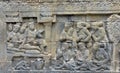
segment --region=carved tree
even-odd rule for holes
[[[119,34],[120,30],[120,21],[119,23],[120,19],[120,16],[115,14],[111,15],[107,20],[108,21],[107,25],[107,29],[109,36],[111,42],[113,42],[113,63],[112,61],[113,67],[112,65],[113,69],[112,67],[113,71],[115,71],[113,70],[118,71],[119,67],[119,54],[118,56],[119,52],[120,45],[119,47],[120,43],[120,32]]]

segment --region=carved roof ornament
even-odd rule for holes
[[[110,23],[120,19],[120,16],[116,14],[114,14],[110,16],[107,20],[109,23],[107,24],[111,24]]]

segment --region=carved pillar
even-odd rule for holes
[[[3,62],[5,62],[7,58],[6,49],[6,24],[2,21],[0,19],[0,27],[3,27],[1,28],[0,29],[0,60]]]
[[[5,16],[1,10],[0,12],[0,72],[2,72],[6,73],[7,70],[9,65],[11,64],[9,63],[11,62],[7,61],[7,53],[6,42],[7,34],[6,36],[7,32],[6,29]]]
[[[48,47],[48,52],[52,52],[50,51],[51,47],[50,43],[51,41],[51,31],[52,23],[50,22],[46,22],[44,23],[45,27],[45,37]]]
[[[118,44],[114,44],[113,55],[113,71],[119,72],[119,51],[118,53],[120,46],[119,47],[120,43],[116,43]]]
[[[1,26],[0,31],[0,62],[4,62],[8,60],[6,60],[7,58],[6,45],[6,36],[7,32],[6,34],[6,28],[5,17],[3,13],[1,11],[0,14],[0,28]]]
[[[48,50],[47,51],[51,53],[52,57],[56,56],[55,55],[56,50],[55,49],[57,48],[54,48],[54,42],[53,41],[55,40],[51,40],[55,37],[52,37],[52,25],[54,21],[55,23],[56,19],[56,15],[44,16],[45,15],[41,16],[42,17],[38,18],[38,22],[43,23],[45,27],[45,39],[48,47],[47,48]],[[53,31],[53,33],[54,33],[54,32]]]

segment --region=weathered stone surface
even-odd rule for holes
[[[96,72],[100,73],[113,72],[120,72],[120,49],[119,51],[120,45],[120,8],[120,1],[118,0],[4,0],[0,2],[0,57],[0,73],[81,73],[79,72],[86,73],[92,73]]]

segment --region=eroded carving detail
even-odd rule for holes
[[[102,22],[93,22],[89,23],[85,22],[77,22],[76,24],[71,22],[66,22],[63,30],[62,31],[58,42],[61,43],[58,45],[60,46],[55,49],[57,49],[56,54],[56,58],[52,58],[51,55],[51,53],[47,51],[47,46],[48,48],[47,42],[45,39],[44,33],[46,32],[45,29],[36,29],[35,24],[37,23],[33,22],[26,22],[24,23],[8,23],[7,26],[7,37],[8,35],[7,42],[7,50],[8,54],[13,56],[11,60],[15,58],[16,57],[22,56],[24,58],[22,59],[17,61],[13,60],[13,69],[18,70],[45,70],[49,69],[54,70],[70,70],[89,71],[103,71],[110,70],[111,64],[111,51],[109,47],[106,47],[110,45],[106,42],[107,38],[105,37],[106,35],[106,33],[103,25],[105,24]]]
[[[54,67],[55,69],[72,70],[89,71],[97,71],[101,70],[105,71],[106,70],[110,70],[110,59],[111,59],[108,51],[109,49],[110,48],[106,47],[108,45],[104,42],[103,42],[105,38],[105,31],[103,26],[103,22],[98,22],[90,23],[92,24],[91,27],[89,23],[85,22],[77,22],[76,27],[73,27],[73,24],[69,23],[67,23],[66,22],[65,27],[62,32],[60,38],[60,46],[57,50],[57,57],[55,61],[56,61],[56,65],[54,62]]]
[[[12,55],[11,61],[14,57],[19,56],[23,56],[23,58],[27,58],[31,57],[36,59],[37,60],[33,60],[34,61],[30,63],[26,60],[28,60],[32,61],[32,60],[28,59],[24,60],[26,59],[21,60],[17,63],[16,64],[14,67],[14,69],[19,70],[24,70],[31,69],[37,70],[45,68],[43,67],[47,65],[46,63],[50,61],[49,60],[51,56],[51,54],[47,52],[47,43],[45,39],[44,34],[45,33],[44,29],[36,29],[35,27],[35,23],[33,22],[27,22],[23,23],[8,23],[7,26],[8,26],[7,29],[8,29],[7,34],[8,38],[7,36],[7,49],[8,55]],[[31,64],[33,64],[35,65],[32,65],[32,68],[31,68]],[[45,65],[42,64],[44,63]],[[38,57],[40,58],[37,58]]]
[[[120,35],[119,31],[120,33],[119,27],[120,29],[120,22],[119,24],[120,18],[120,16],[116,14],[111,15],[107,20],[108,21],[107,25],[108,23],[107,28],[108,31],[110,42],[114,43],[113,44],[113,49],[114,47],[113,52],[113,63],[112,61],[113,65],[112,68],[113,66],[112,71],[116,70],[115,71],[119,72],[119,51],[120,45],[119,47],[120,43],[119,45],[120,41]]]

